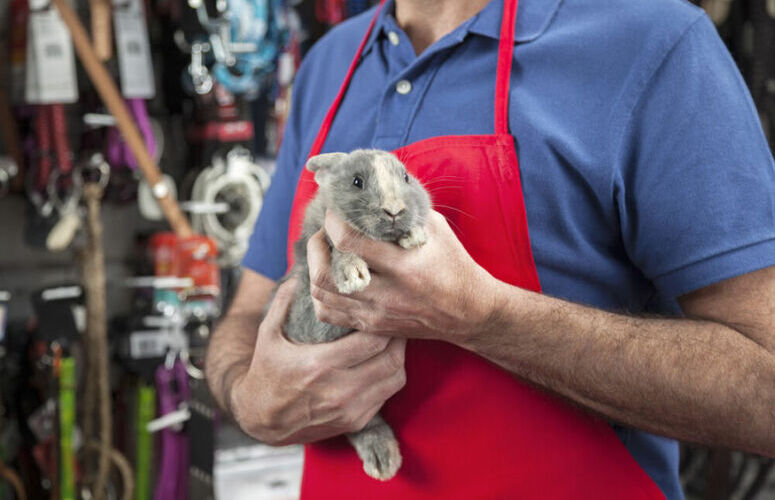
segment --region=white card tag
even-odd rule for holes
[[[143,9],[140,0],[113,0],[114,26],[119,64],[120,78],[123,96],[127,98],[135,98],[152,99],[155,94],[155,85],[149,39]]]
[[[182,333],[172,331],[158,330],[151,331],[136,331],[131,333],[129,339],[129,354],[132,359],[143,359],[157,357],[163,357],[169,351],[174,351],[178,352],[188,348],[188,344],[186,339]]]
[[[71,37],[57,9],[50,7],[42,10],[33,10],[30,14],[28,28],[27,63],[27,75],[25,87],[25,100],[30,104],[71,103],[78,101],[78,91],[75,61]]]

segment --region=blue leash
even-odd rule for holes
[[[266,79],[275,69],[278,57],[289,40],[289,29],[287,19],[287,8],[285,0],[228,0],[228,9],[224,17],[230,21],[230,34],[232,42],[256,44],[257,50],[247,53],[235,54],[236,63],[229,67],[221,62],[216,62],[212,72],[216,79],[231,92],[238,95],[246,94],[255,95],[261,90]]]

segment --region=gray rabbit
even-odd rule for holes
[[[299,284],[284,327],[285,334],[290,340],[302,343],[319,343],[336,340],[352,331],[316,320],[310,293],[310,282],[306,247],[308,239],[323,227],[326,209],[330,209],[369,238],[393,242],[407,249],[422,246],[427,239],[423,227],[430,209],[430,197],[418,180],[408,174],[404,166],[394,154],[379,150],[356,150],[350,153],[330,153],[318,155],[309,159],[306,168],[315,173],[315,180],[319,186],[318,193],[306,209],[301,239],[294,246],[295,264],[291,272],[299,278]],[[347,435],[363,462],[365,473],[379,480],[391,479],[399,469],[402,460],[397,441],[389,425],[377,414],[362,430]],[[363,290],[369,284],[371,277],[366,262],[357,255],[338,251],[328,242],[331,247],[331,269],[333,280],[340,293],[349,294]]]

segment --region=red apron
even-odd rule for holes
[[[608,423],[524,383],[506,371],[469,352],[444,342],[409,340],[406,357],[407,385],[385,404],[381,412],[396,434],[404,461],[396,477],[384,483],[366,476],[355,450],[341,437],[306,446],[302,499],[502,499],[513,498],[623,500],[664,498],[662,493],[626,450]],[[471,256],[498,279],[539,293],[540,287],[530,245],[514,140],[508,129],[508,102],[517,0],[505,0],[500,40],[495,98],[495,134],[433,137],[401,148],[394,152],[419,180],[430,187],[434,205],[444,215]],[[293,244],[300,235],[305,206],[318,189],[311,173],[305,169],[297,188],[290,221],[288,254],[291,261]],[[378,14],[378,9],[311,149],[310,156],[319,154]]]

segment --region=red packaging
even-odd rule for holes
[[[153,258],[154,266],[154,274],[157,276],[181,276],[180,271],[180,260],[178,257],[178,238],[175,233],[169,232],[155,233],[150,240],[150,247]]]
[[[177,254],[179,262],[180,277],[190,277],[194,282],[194,288],[204,288],[216,290],[220,289],[220,271],[216,259],[218,252],[216,243],[208,237],[200,235],[196,235],[186,238],[177,238]]]

